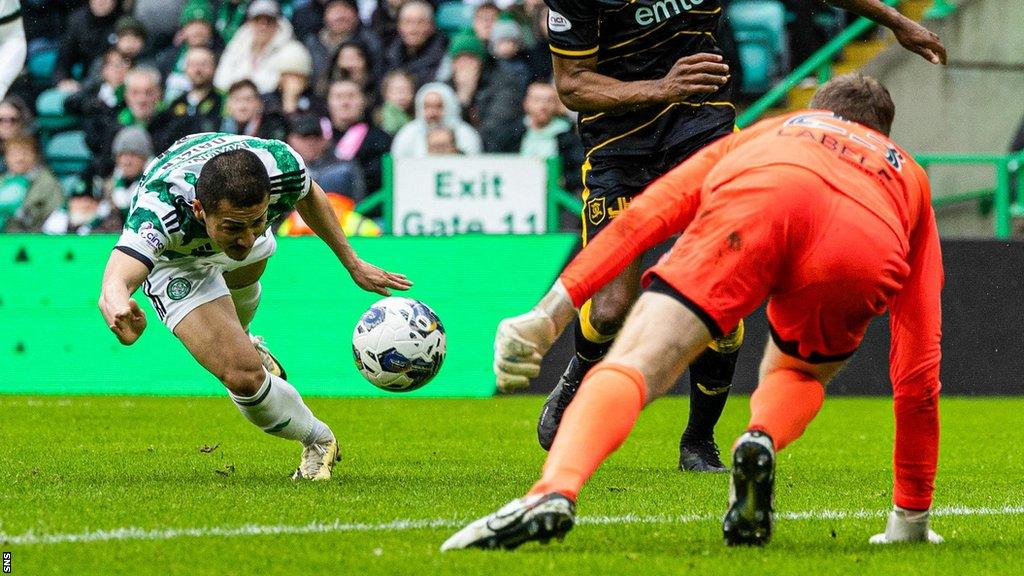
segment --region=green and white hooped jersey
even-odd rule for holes
[[[181,258],[214,256],[221,251],[211,243],[204,225],[193,215],[192,202],[195,198],[195,184],[206,161],[221,153],[238,149],[250,150],[261,159],[272,182],[267,223],[274,223],[291,212],[297,202],[308,193],[311,184],[302,159],[291,147],[280,141],[221,133],[202,133],[188,136],[176,142],[148,164],[133,194],[128,218],[115,248],[143,262],[151,271],[156,261],[169,261]]]

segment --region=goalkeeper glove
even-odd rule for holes
[[[929,510],[917,511],[908,510],[895,506],[894,510],[890,512],[885,532],[871,537],[869,542],[873,544],[884,544],[914,542],[927,542],[935,544],[943,543],[944,539],[929,528]]]
[[[556,339],[575,316],[576,311],[568,294],[559,280],[534,308],[525,314],[503,320],[498,327],[494,348],[494,369],[498,389],[505,393],[528,387],[530,378],[536,377],[539,373],[541,360]]]

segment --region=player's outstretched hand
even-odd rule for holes
[[[142,335],[147,325],[147,320],[145,315],[134,298],[129,298],[126,305],[117,309],[101,308],[110,329],[122,344],[131,345]]]
[[[498,327],[494,349],[494,369],[498,389],[504,392],[511,392],[528,387],[530,379],[539,375],[541,359],[551,346],[558,334],[553,319],[541,310],[534,309],[525,314],[503,320]]]
[[[675,102],[684,100],[694,95],[714,93],[727,83],[729,78],[729,68],[721,55],[709,53],[697,53],[677,60],[667,74],[659,81],[666,101]]]
[[[498,389],[503,392],[510,392],[528,387],[530,379],[539,375],[541,361],[556,339],[577,315],[571,299],[561,281],[557,282],[531,311],[516,317],[505,319],[499,324],[495,341],[493,366]]]
[[[885,532],[873,536],[868,540],[872,544],[881,544],[926,542],[934,544],[942,543],[944,539],[929,528],[929,511],[911,511],[896,506],[890,513]]]
[[[907,49],[921,56],[933,64],[947,64],[947,54],[944,46],[937,35],[916,22],[905,18],[903,25],[893,31],[899,43]]]
[[[412,286],[412,282],[403,274],[389,272],[360,259],[358,263],[350,272],[352,279],[360,288],[386,296],[392,295],[390,289],[407,290]]]

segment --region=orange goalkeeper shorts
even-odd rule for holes
[[[730,331],[768,297],[767,311],[773,338],[783,352],[810,362],[832,362],[846,359],[856,351],[871,319],[883,313],[890,298],[900,290],[909,272],[906,247],[898,235],[877,216],[825,182],[812,171],[794,166],[775,166],[744,171],[718,187],[704,193],[698,215],[668,253],[644,274],[644,287],[673,295],[702,319],[716,338]]]

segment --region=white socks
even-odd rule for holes
[[[261,286],[260,282],[256,282],[247,286],[236,289],[229,289],[241,326],[246,332],[254,316],[260,301],[261,293]]]
[[[300,441],[305,447],[330,437],[332,432],[325,424],[316,418],[304,403],[297,390],[286,381],[267,372],[266,379],[257,393],[250,397],[239,397],[229,392],[231,398],[245,418],[267,433],[278,437]]]

